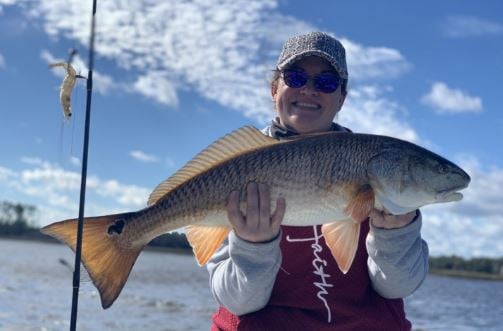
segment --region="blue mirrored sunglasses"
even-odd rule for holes
[[[324,72],[317,75],[311,78],[305,71],[297,69],[286,69],[282,71],[283,79],[286,85],[292,88],[300,88],[306,85],[309,80],[313,81],[314,90],[325,93],[331,93],[335,92],[341,83],[341,79],[336,73],[330,72]]]

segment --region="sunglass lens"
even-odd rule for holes
[[[285,82],[287,86],[294,88],[299,88],[303,86],[307,83],[308,77],[306,73],[302,71],[294,70],[285,70],[283,73],[283,77]]]
[[[318,75],[315,79],[314,84],[315,89],[324,93],[331,93],[337,90],[338,87],[340,83],[340,81],[339,77],[334,74],[330,73],[325,73],[327,74],[322,74]]]

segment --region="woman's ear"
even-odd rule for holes
[[[276,100],[277,89],[277,85],[275,84],[271,84],[271,91],[272,101],[275,102]]]

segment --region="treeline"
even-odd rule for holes
[[[429,265],[430,269],[437,270],[442,270],[463,271],[484,273],[495,274],[503,275],[503,258],[496,259],[492,258],[477,258],[465,259],[461,257],[455,256],[442,256],[438,257],[430,257],[429,261]]]
[[[40,233],[35,221],[34,221],[36,213],[36,207],[31,205],[2,201],[0,204],[0,235],[10,237],[21,237],[40,238],[44,236]]]
[[[166,233],[152,240],[149,244],[149,246],[156,247],[162,247],[177,248],[191,250],[191,247],[184,233],[174,232],[170,233]]]

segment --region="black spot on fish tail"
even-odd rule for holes
[[[125,223],[123,219],[118,219],[113,224],[108,227],[108,231],[107,231],[109,235],[117,234],[120,235],[123,231],[123,229],[125,225]]]

